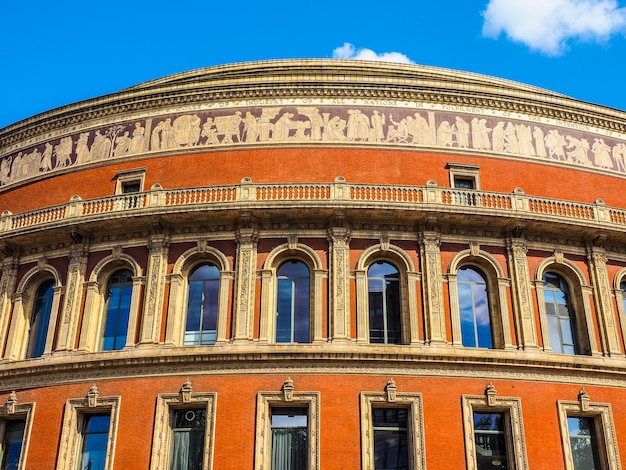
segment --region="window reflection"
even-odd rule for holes
[[[83,424],[82,441],[81,462],[78,469],[85,470],[104,470],[105,466],[107,450],[110,421],[110,415],[95,415],[85,415]]]
[[[457,276],[460,315],[461,321],[462,345],[469,347],[493,348],[492,333],[489,302],[488,297],[487,285],[484,274],[478,268],[471,266],[464,266],[459,269]]]
[[[219,270],[216,266],[209,264],[203,264],[194,269],[188,280],[188,291],[186,323],[184,341],[184,345],[203,345],[214,344],[216,340],[216,335],[220,274]]]
[[[127,338],[132,292],[132,281],[133,273],[126,269],[115,272],[108,281],[106,295],[104,331],[102,341],[102,350],[118,350],[124,348]]]
[[[572,321],[573,320],[572,313],[571,299],[568,285],[562,277],[555,273],[548,272],[543,275],[544,291],[544,300],[548,324],[550,343],[551,348],[554,352],[566,354],[577,354]]]
[[[473,416],[474,424],[474,433],[476,449],[476,458],[478,470],[509,469],[506,441],[505,420],[505,413],[499,412],[494,413],[484,412],[474,412]]]
[[[305,343],[310,342],[310,271],[306,264],[297,260],[290,260],[280,265],[277,272],[276,331],[276,342],[297,343]]]
[[[27,356],[32,358],[39,357],[44,353],[47,336],[52,308],[52,304],[54,295],[54,280],[48,280],[41,284],[37,290],[30,320],[30,333],[28,351]]]
[[[404,408],[372,408],[372,415],[374,446],[374,468],[385,470],[409,470],[408,417],[408,409]]]
[[[597,470],[601,469],[598,451],[598,447],[595,426],[595,419],[591,417],[568,417],[567,421],[573,460],[574,464],[574,470]]]
[[[369,267],[367,276],[368,286],[369,330],[369,339],[371,343],[396,344],[402,344],[401,306],[400,299],[400,280],[399,273],[396,267],[389,263],[381,261],[373,264]]]

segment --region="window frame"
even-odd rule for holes
[[[33,293],[32,305],[30,306],[29,327],[27,346],[25,357],[28,359],[42,357],[46,352],[48,343],[47,339],[50,333],[51,323],[54,309],[56,284],[54,279],[48,278],[39,282]],[[51,291],[46,310],[46,318],[43,324],[41,318],[42,311],[36,312],[39,298],[39,293],[43,286],[49,283]],[[35,347],[38,345],[42,352],[35,354]],[[33,317],[38,313],[37,318]],[[44,327],[43,331],[40,330]]]
[[[274,324],[273,338],[275,344],[307,344],[312,343],[313,317],[313,291],[312,286],[313,278],[311,268],[308,263],[297,257],[283,259],[276,265],[276,291],[275,295],[276,317]],[[298,263],[304,266],[308,272],[307,282],[308,286],[308,312],[307,310],[308,323],[307,327],[308,331],[308,341],[296,341],[296,323],[299,319],[297,317],[295,304],[297,303],[296,296],[295,279],[301,280],[305,277],[288,276],[279,274],[280,269],[288,263]],[[280,288],[281,280],[290,280],[294,286],[289,297],[291,303],[290,314],[290,341],[278,341],[277,336],[280,299]]]
[[[213,466],[216,409],[217,401],[217,392],[193,392],[191,382],[185,382],[179,393],[166,393],[157,395],[153,438],[149,470],[169,470],[170,462],[172,431],[172,411],[179,409],[204,409],[206,413],[206,420],[204,440],[203,465],[203,470],[212,470]]]
[[[194,265],[190,270],[186,278],[186,293],[184,311],[184,325],[182,329],[183,338],[182,339],[182,345],[186,347],[195,346],[204,346],[216,344],[218,340],[220,323],[221,297],[222,274],[220,268],[216,263],[209,261],[204,261]],[[199,342],[188,343],[186,338],[188,334],[187,325],[189,318],[189,309],[190,291],[192,282],[203,282],[203,294],[204,292],[204,287],[207,281],[211,281],[216,282],[215,317],[215,336],[213,340],[208,342],[203,342],[203,313],[203,308],[200,309],[200,328],[196,333],[195,329],[193,332],[198,334]],[[204,279],[200,281],[190,281],[190,278],[204,266],[213,266],[217,271],[217,279]]]
[[[96,386],[92,386],[87,397],[80,399],[68,399],[65,406],[56,470],[76,470],[81,457],[81,448],[83,440],[82,432],[84,416],[90,414],[110,414],[110,422],[105,464],[105,470],[113,470],[116,440],[118,425],[121,396],[100,397]]]
[[[293,383],[289,378],[283,385],[282,390],[277,392],[267,391],[261,391],[257,393],[257,403],[255,449],[255,470],[266,470],[271,468],[271,409],[285,407],[308,408],[308,444],[309,448],[308,463],[308,470],[318,470],[320,466],[319,460],[320,392],[304,392],[294,391]]]
[[[7,421],[24,421],[24,430],[22,440],[22,446],[20,452],[20,456],[17,470],[25,470],[27,459],[33,420],[34,418],[35,406],[35,402],[25,403],[18,403],[17,398],[17,394],[13,392],[4,406],[0,407],[0,443],[4,442],[4,437]]]
[[[565,470],[574,470],[574,465],[568,425],[568,417],[581,417],[592,418],[597,436],[597,450],[601,466],[600,470],[620,470],[621,466],[611,403],[590,402],[589,394],[582,388],[577,401],[557,400],[557,407]]]
[[[491,383],[486,390],[485,395],[463,395],[461,400],[464,428],[465,450],[466,454],[467,470],[478,470],[478,465],[476,455],[476,445],[474,423],[474,412],[493,413],[503,413],[505,418],[505,440],[507,444],[507,451],[510,470],[528,470],[529,466],[527,456],[521,403],[521,399],[517,397],[502,397],[496,396],[496,390]]]
[[[403,301],[403,287],[401,271],[396,264],[386,259],[376,259],[367,265],[366,275],[368,296],[367,302],[368,308],[368,344],[396,345],[406,344],[405,337],[405,325]],[[370,276],[370,271],[375,264],[385,264],[390,266],[396,270],[396,278],[398,293],[397,299],[398,301],[397,310],[392,312],[400,326],[399,342],[391,342],[388,340],[389,328],[389,309],[386,295],[382,295],[383,325],[383,343],[372,342],[372,327],[371,323],[372,311],[370,281],[374,279],[385,281],[385,278],[376,277]],[[386,291],[384,282],[382,292]]]
[[[384,392],[373,392],[361,391],[360,396],[361,440],[361,470],[375,470],[374,455],[374,450],[373,408],[403,408],[408,410],[407,426],[407,439],[410,447],[408,453],[409,457],[408,468],[416,470],[426,470],[426,462],[424,432],[423,403],[422,393],[397,392],[395,382],[390,379]]]
[[[499,342],[497,336],[497,325],[494,324],[494,309],[489,280],[487,274],[478,266],[468,263],[464,263],[458,267],[456,271],[457,291],[457,297],[459,313],[459,318],[461,325],[461,343],[463,347],[481,349],[496,349]],[[476,313],[476,303],[474,300],[474,293],[472,287],[472,322],[474,337],[477,345],[471,346],[466,345],[463,340],[463,324],[461,306],[461,290],[458,286],[468,284],[473,285],[478,284],[471,281],[459,281],[460,271],[470,270],[481,277],[484,285],[485,297],[487,304],[489,323],[489,332],[490,346],[481,346],[478,331],[478,323]]]
[[[123,170],[116,172],[115,177],[116,185],[114,195],[133,194],[139,192],[143,192],[144,188],[145,176],[147,171],[147,167],[134,168],[136,169]],[[138,184],[140,190],[129,192],[124,192],[124,188],[131,184]]]
[[[135,286],[133,270],[128,267],[122,267],[115,270],[108,276],[104,291],[100,331],[98,339],[98,351],[118,351],[123,349],[128,345],[131,338],[132,331],[131,331],[133,311],[133,302]],[[130,272],[130,280],[123,284],[121,288],[125,288],[130,287],[130,291],[128,301],[128,318],[126,321],[126,334],[123,347],[116,347],[109,349],[105,349],[105,339],[106,329],[109,319],[109,291],[112,286],[112,279],[115,275],[125,271]],[[116,331],[115,338],[118,338],[119,328]]]

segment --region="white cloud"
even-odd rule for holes
[[[376,53],[375,51],[366,48],[358,49],[353,45],[346,42],[340,47],[333,50],[333,58],[344,59],[348,59],[365,60],[385,62],[405,63],[410,64],[415,63],[405,55],[398,52],[394,52]]]
[[[483,35],[496,38],[503,32],[513,41],[524,43],[530,48],[549,55],[560,55],[564,50],[569,39],[601,42],[606,41],[613,34],[626,31],[626,8],[619,8],[617,0],[490,0],[484,14]]]

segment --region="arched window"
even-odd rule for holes
[[[306,264],[297,260],[290,260],[280,265],[277,271],[276,330],[275,342],[294,343],[305,343],[310,342],[310,271]]]
[[[184,345],[210,345],[216,343],[220,273],[218,268],[211,264],[201,264],[193,270],[188,279],[188,289],[186,323],[184,337]]]
[[[104,327],[102,337],[102,350],[118,350],[124,348],[127,338],[132,292],[132,280],[133,274],[129,269],[124,269],[115,272],[108,281],[105,296],[105,308]]]
[[[402,331],[400,289],[400,278],[398,269],[388,262],[378,261],[370,266],[367,273],[369,317],[369,339],[370,343],[402,344]]]
[[[458,295],[461,325],[462,345],[468,347],[492,348],[493,346],[491,319],[486,278],[482,271],[473,266],[464,266],[459,269],[457,275]]]
[[[553,351],[558,353],[569,354],[576,354],[577,350],[574,334],[573,316],[574,312],[572,306],[569,286],[565,280],[558,274],[551,272],[547,272],[543,275],[544,291],[544,299],[548,325],[550,344]]]
[[[47,280],[40,285],[36,292],[33,308],[30,319],[30,326],[29,341],[27,353],[27,357],[32,358],[40,357],[44,352],[52,309],[52,305],[54,293],[54,280]]]

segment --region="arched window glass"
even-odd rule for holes
[[[626,279],[625,279],[620,282],[620,289],[622,292],[622,302],[624,309],[625,313],[626,311]]]
[[[576,346],[573,325],[573,311],[569,289],[568,285],[562,277],[555,273],[548,272],[543,275],[544,291],[544,299],[551,347],[554,352],[566,354],[576,354]]]
[[[396,344],[402,344],[402,332],[399,272],[396,267],[386,262],[380,261],[371,265],[368,270],[368,295],[369,317],[369,339],[371,343]]]
[[[36,292],[33,308],[30,319],[30,333],[27,357],[33,358],[40,357],[44,352],[51,314],[54,291],[54,280],[49,280],[42,283],[38,288]]]
[[[219,269],[213,264],[202,264],[194,269],[188,279],[188,290],[186,324],[184,338],[184,345],[209,345],[216,343],[216,332],[218,308],[218,300],[220,276]]]
[[[296,260],[290,260],[280,265],[277,272],[276,331],[276,342],[297,343],[303,343],[310,342],[310,270],[303,262]]]
[[[130,270],[124,269],[116,272],[112,275],[107,284],[105,308],[104,329],[102,341],[102,350],[118,350],[124,348],[127,338],[132,292],[132,280],[133,274]]]
[[[492,332],[488,296],[487,285],[484,274],[477,268],[472,266],[465,266],[460,268],[457,274],[458,295],[461,324],[462,342],[463,346],[470,347],[489,348],[493,348],[492,337]]]

